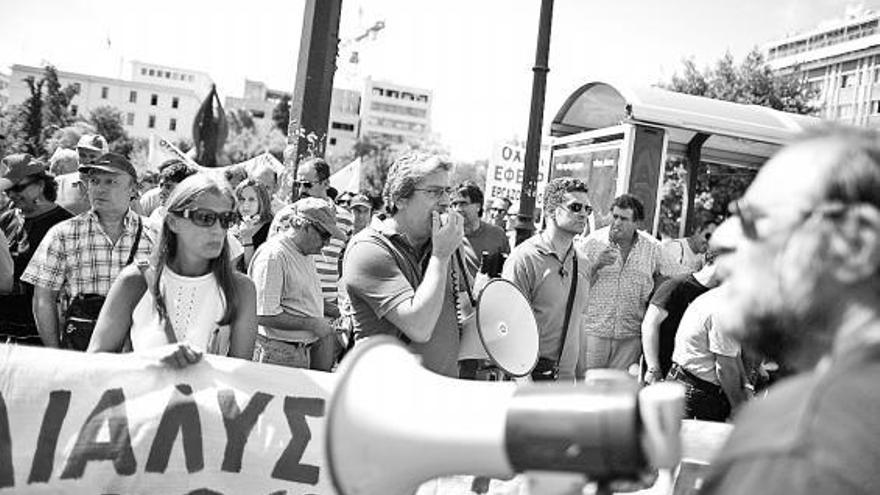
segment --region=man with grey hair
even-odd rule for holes
[[[343,262],[342,286],[352,304],[355,339],[381,334],[395,335],[422,357],[423,365],[430,370],[452,377],[458,377],[459,327],[456,311],[457,282],[451,260],[464,238],[463,217],[449,209],[451,188],[448,181],[451,163],[437,156],[423,153],[410,153],[396,160],[389,172],[383,193],[388,216],[385,220],[377,220],[352,238],[346,251]]]
[[[742,198],[730,205],[733,216],[716,229],[710,244],[719,249],[718,270],[727,279],[721,287],[723,303],[715,314],[723,328],[739,336],[747,347],[755,348],[783,366],[802,373],[771,387],[766,398],[749,402],[736,417],[736,427],[722,449],[700,493],[719,494],[786,493],[821,493],[874,494],[880,492],[880,364],[880,147],[880,135],[870,129],[832,128],[815,132],[782,150],[763,167]]]
[[[309,347],[320,339],[332,334],[333,330],[324,317],[323,301],[317,270],[311,255],[316,254],[334,238],[344,238],[344,234],[337,228],[333,210],[325,201],[315,198],[305,198],[281,209],[273,220],[273,227],[278,233],[267,240],[255,253],[249,268],[249,275],[255,283],[257,298],[258,333],[255,341],[254,361],[308,369],[311,365]]]

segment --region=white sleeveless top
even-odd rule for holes
[[[186,277],[175,273],[166,265],[161,275],[159,289],[164,298],[169,320],[179,342],[187,342],[194,348],[225,355],[228,351],[230,330],[228,325],[221,326],[217,325],[225,311],[225,298],[212,272],[198,277]],[[151,292],[147,289],[133,311],[130,334],[133,351],[156,347],[168,344],[165,332],[165,324],[160,318]]]

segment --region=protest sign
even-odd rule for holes
[[[514,144],[498,143],[494,148],[490,162],[487,169],[485,192],[487,203],[496,197],[505,197],[511,200],[512,204],[509,212],[518,212],[524,171],[525,147]],[[549,147],[542,145],[537,182],[536,208],[540,208],[543,202],[543,194],[547,181],[547,166],[549,154]]]
[[[208,355],[199,363],[182,370],[161,366],[156,355],[124,354],[90,354],[0,344],[0,493],[79,493],[334,494],[324,455],[324,430],[327,403],[336,379],[333,375]]]

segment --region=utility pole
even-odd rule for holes
[[[287,138],[287,146],[284,153],[285,166],[291,169],[295,177],[298,162],[311,151],[321,157],[324,153],[335,70],[342,0],[306,0],[296,77],[291,104]]]
[[[548,62],[552,20],[553,0],[542,0],[541,4],[535,64],[533,68],[533,85],[524,166],[523,180],[516,226],[516,244],[519,244],[531,236],[535,229],[533,214],[535,206],[540,158],[541,139],[547,74],[549,70]]]

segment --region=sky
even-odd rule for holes
[[[266,82],[270,88],[293,90],[305,0],[249,0],[245,2],[193,0],[0,0],[0,70],[8,74],[11,64],[37,65],[50,62],[61,70],[129,79],[133,60],[208,72],[222,96],[242,96],[245,78]],[[465,160],[488,159],[495,142],[526,137],[541,0],[344,0],[339,36],[343,40],[355,37],[378,20],[385,21],[385,30],[357,46],[360,62],[356,68],[346,64],[348,51],[340,57],[337,85],[352,87],[360,76],[428,89],[434,93],[432,127],[440,141],[448,146],[454,158]],[[669,80],[687,57],[703,68],[730,51],[738,60],[752,48],[791,33],[815,28],[822,20],[842,17],[847,7],[857,5],[880,10],[880,0],[857,3],[844,0],[555,0],[544,119],[545,129],[567,96],[587,82],[599,80],[638,87]]]

